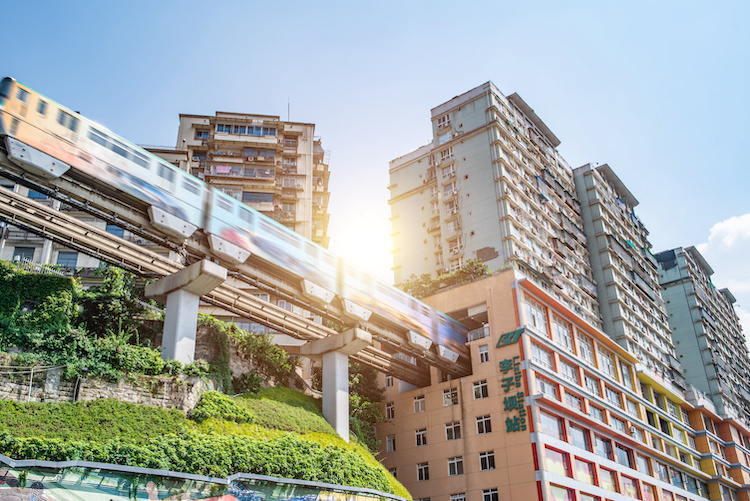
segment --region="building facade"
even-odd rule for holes
[[[467,259],[481,259],[491,270],[509,266],[520,270],[555,297],[595,326],[601,325],[596,298],[596,288],[591,270],[572,170],[555,148],[560,142],[529,106],[516,94],[506,97],[492,83],[488,82],[431,110],[433,138],[431,143],[390,162],[390,203],[392,214],[394,269],[395,282],[400,283],[413,274],[439,274],[460,268]]]
[[[661,295],[657,262],[651,251],[651,245],[648,239],[649,232],[634,211],[638,201],[607,164],[596,166],[588,164],[573,170],[576,188],[582,207],[581,211],[593,273],[596,281],[604,331],[638,358],[647,370],[667,384],[674,384],[680,392],[686,389],[681,367],[676,357],[664,301]]]
[[[735,298],[727,288],[718,290],[711,281],[713,270],[695,247],[673,249],[658,253],[656,257],[659,264],[659,278],[667,304],[670,325],[678,356],[684,368],[687,382],[707,394],[722,415],[750,422],[750,368],[746,340],[734,308]]]
[[[677,501],[711,499],[722,500],[748,500],[750,432],[741,422],[721,417],[711,402],[689,386],[688,398],[640,367],[638,358],[516,270],[507,270],[473,283],[449,290],[426,299],[427,303],[477,328],[470,342],[473,375],[450,381],[433,368],[431,386],[417,389],[386,376],[385,411],[387,420],[380,433],[382,462],[419,501],[578,500],[612,500]]]
[[[319,138],[314,135],[315,124],[280,121],[278,116],[218,112],[213,116],[181,115],[176,149],[188,152],[188,171],[222,191],[296,231],[314,242],[327,248],[329,242],[328,231],[329,174],[325,151]]]

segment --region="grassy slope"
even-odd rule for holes
[[[322,416],[318,402],[298,392],[285,388],[268,388],[259,394],[239,397],[234,400],[237,404],[250,410],[255,418],[253,424],[234,422],[212,417],[200,423],[188,419],[178,410],[167,411],[151,407],[106,400],[83,403],[41,403],[21,404],[0,400],[0,453],[11,455],[43,450],[48,459],[63,459],[67,457],[82,457],[80,450],[105,450],[111,455],[112,444],[140,444],[147,448],[159,443],[155,456],[163,455],[164,447],[183,447],[164,442],[190,440],[189,446],[212,448],[217,444],[229,451],[244,446],[252,450],[264,450],[265,456],[256,464],[252,460],[233,463],[217,458],[221,465],[207,465],[205,454],[200,464],[176,458],[174,463],[194,472],[226,473],[226,469],[239,464],[258,473],[274,475],[274,467],[284,471],[316,471],[317,480],[342,483],[343,478],[337,476],[340,470],[356,464],[360,478],[376,479],[388,487],[380,488],[410,499],[409,494],[364,447],[357,444],[347,444],[338,437]],[[297,457],[292,465],[282,451],[287,444],[294,453],[309,447],[310,454]],[[53,440],[54,447],[40,448],[36,443],[40,438]],[[133,453],[133,461],[160,460]],[[70,447],[70,452],[60,451],[59,443]],[[318,460],[321,464],[308,464]]]

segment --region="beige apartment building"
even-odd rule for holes
[[[622,501],[749,500],[750,479],[750,430],[740,421],[720,416],[709,399],[691,385],[684,394],[654,377],[631,352],[582,319],[565,304],[516,270],[507,270],[470,284],[450,289],[426,299],[427,303],[473,327],[469,343],[473,374],[453,381],[432,368],[432,384],[419,389],[384,375],[386,421],[380,433],[382,462],[419,501],[490,501],[509,500]]]

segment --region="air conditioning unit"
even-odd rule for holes
[[[193,156],[192,159],[192,161],[200,161],[200,158],[197,156]]]
[[[248,161],[252,162],[256,160],[256,157],[252,156],[248,156],[247,158],[247,162]]]
[[[634,426],[630,426],[629,431],[631,437],[635,437],[636,435],[637,430],[636,429]]]

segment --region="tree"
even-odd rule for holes
[[[424,274],[417,276],[413,274],[406,280],[397,286],[405,292],[419,299],[433,295],[442,289],[455,286],[467,284],[493,274],[484,263],[476,258],[468,261],[458,270],[432,278],[429,274]]]

